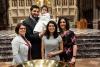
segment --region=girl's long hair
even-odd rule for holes
[[[59,17],[58,23],[58,27],[60,32],[63,32],[62,28],[60,26],[61,20],[64,19],[66,23],[66,30],[69,30],[70,26],[69,25],[68,19],[65,17]]]
[[[45,35],[47,38],[48,40],[50,37],[50,31],[48,29],[49,24],[53,24],[55,26],[55,30],[53,34],[53,37],[56,38],[58,37],[57,26],[56,22],[55,22],[51,20],[52,21],[49,21],[46,27],[46,30]]]

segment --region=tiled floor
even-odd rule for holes
[[[85,58],[87,59],[77,59],[76,62],[76,67],[100,67],[100,58],[87,58],[89,59]],[[6,63],[0,62],[0,67],[9,67],[11,64],[10,65],[11,61],[10,63],[4,62]]]
[[[0,67],[10,67],[11,65],[11,63],[9,62],[0,62]]]
[[[89,59],[85,58],[87,59],[77,59],[76,62],[76,67],[100,67],[100,58],[87,58]]]

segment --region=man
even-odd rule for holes
[[[43,34],[44,33],[33,32],[34,28],[38,21],[39,17],[38,18],[39,14],[39,7],[36,5],[32,5],[30,9],[30,16],[23,21],[23,23],[26,27],[26,35],[25,35],[28,40],[29,40],[32,45],[31,52],[31,58],[34,59],[41,59],[41,37]]]

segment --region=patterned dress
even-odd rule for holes
[[[60,54],[60,60],[62,61],[66,61],[66,62],[71,60],[71,59],[73,55],[73,45],[77,45],[75,44],[76,40],[76,37],[73,31],[69,30],[65,33],[61,33],[63,32],[59,33],[64,36],[62,36],[63,42],[64,49],[63,47],[64,50],[62,54]]]

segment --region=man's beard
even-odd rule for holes
[[[39,17],[37,16],[32,16],[37,22],[39,19]]]

